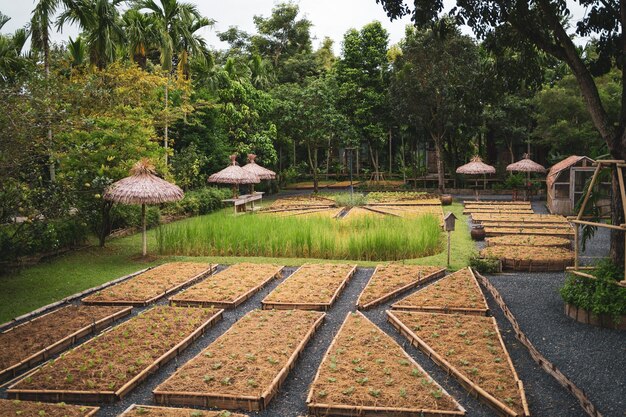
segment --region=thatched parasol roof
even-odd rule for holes
[[[530,159],[528,154],[524,154],[524,158],[519,161],[514,163],[507,166],[506,171],[512,171],[533,173],[540,173],[545,174],[547,170],[543,166],[535,162]]]
[[[250,184],[259,183],[260,181],[258,176],[245,170],[236,164],[236,155],[231,155],[230,157],[232,164],[226,168],[210,176],[208,180],[209,182],[229,184]]]
[[[482,159],[478,156],[474,156],[470,162],[456,169],[456,173],[469,175],[488,174],[494,174],[496,171],[494,167],[486,164],[482,162]]]
[[[252,154],[248,154],[248,163],[241,168],[246,171],[254,174],[261,180],[268,180],[275,179],[276,173],[270,170],[259,165],[255,161],[256,155]]]
[[[185,196],[182,189],[156,176],[154,166],[146,159],[142,159],[134,165],[130,171],[131,175],[114,183],[108,187],[104,194],[103,198],[112,201],[125,204],[156,204],[180,200]]]

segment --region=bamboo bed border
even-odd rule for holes
[[[554,272],[565,271],[569,267],[574,265],[574,258],[570,259],[552,260],[545,261],[525,260],[506,258],[500,258],[502,269],[525,272]]]
[[[522,381],[518,377],[508,352],[501,337],[495,318],[491,317],[493,324],[497,330],[498,338],[502,349],[509,365],[510,366],[522,400],[523,413],[519,414],[497,399],[487,392],[464,375],[454,366],[430,347],[429,345],[416,335],[393,314],[393,311],[386,311],[388,320],[394,328],[410,341],[411,345],[415,346],[441,367],[449,374],[453,376],[469,393],[494,409],[497,413],[505,416],[518,417],[529,417],[530,413],[528,406]]]
[[[488,316],[490,312],[488,305],[480,287],[477,279],[472,269],[468,267],[470,273],[473,279],[473,283],[478,291],[482,296],[482,303],[485,308],[463,308],[440,306],[411,306],[398,304],[404,300],[400,300],[391,306],[392,310],[399,311],[410,311],[435,313],[450,314],[460,314],[471,315]],[[431,283],[423,288],[424,289],[436,283]]]
[[[315,321],[309,330],[293,352],[285,365],[280,370],[270,384],[260,396],[251,396],[231,394],[215,394],[208,392],[192,392],[170,391],[159,390],[158,385],[153,391],[154,402],[159,405],[170,406],[170,405],[181,406],[197,406],[206,408],[237,409],[241,409],[252,412],[265,410],[267,406],[276,394],[285,380],[306,346],[325,319],[326,313],[322,313],[319,318]]]
[[[33,318],[38,317],[44,313],[48,312],[62,305],[67,304],[80,298],[108,287],[117,284],[154,268],[155,267],[148,267],[113,280],[103,284],[66,297],[59,301],[47,305],[13,319],[0,325],[0,331],[18,324],[17,323]]]
[[[0,383],[16,378],[23,371],[27,370],[74,345],[79,340],[90,334],[95,333],[107,327],[118,320],[131,314],[132,307],[124,307],[119,311],[92,322],[92,323],[77,330],[63,338],[47,346],[24,359],[4,369],[0,370]],[[38,320],[70,306],[69,305],[48,312],[42,315],[8,329],[2,334],[8,334],[15,329],[30,323],[35,320]]]
[[[501,220],[503,221],[484,221],[480,222],[484,227],[497,228],[503,227],[508,228],[531,229],[541,229],[545,228],[552,229],[572,229],[572,226],[568,223],[558,222],[550,223],[544,222],[540,222],[536,223],[531,221],[525,222],[520,222],[515,220],[511,220],[507,221]]]
[[[560,248],[572,250],[572,242],[568,239],[567,243],[555,244],[545,245],[541,245],[533,244],[533,246],[549,248]],[[503,246],[529,246],[524,244],[514,244],[508,243],[504,244],[494,243],[490,241],[490,238],[485,238],[486,247]],[[532,235],[535,236],[540,236],[538,235]]]
[[[348,313],[325,353],[321,361],[313,380],[310,385],[306,400],[308,412],[314,416],[319,417],[334,416],[341,417],[345,416],[350,417],[354,416],[365,417],[381,416],[386,417],[431,417],[464,416],[467,411],[440,385],[442,392],[449,396],[453,402],[459,409],[458,411],[453,411],[422,409],[411,409],[395,407],[355,406],[351,405],[316,403],[313,400],[313,385],[319,378],[322,365],[330,355],[340,334],[347,322],[348,317],[352,314],[356,314],[371,323],[378,328],[375,324],[370,321],[365,315],[358,311]],[[420,369],[430,378],[432,378],[411,356],[406,353],[400,344],[396,343],[402,351],[411,364]]]
[[[263,300],[261,302],[263,310],[269,310],[273,309],[280,310],[293,310],[291,309],[302,310],[327,311],[334,303],[356,271],[358,265],[353,265],[352,269],[348,272],[335,292],[329,301],[325,303],[301,303],[279,302],[265,301],[270,294]],[[286,280],[296,274],[301,269],[299,268],[292,274]]]
[[[89,404],[100,403],[112,403],[121,399],[143,382],[146,378],[178,355],[205,332],[209,328],[222,318],[224,310],[217,310],[216,312],[189,335],[146,367],[121,387],[115,391],[62,390],[40,390],[14,389],[13,387],[40,369],[41,365],[10,386],[7,391],[7,395],[8,399],[30,400],[49,402],[85,403]],[[70,352],[81,346],[85,346],[94,338],[74,348]],[[102,333],[99,337],[113,330],[115,326]]]
[[[503,215],[507,214],[520,215],[529,215],[536,214],[530,209],[525,209],[513,210],[515,209],[507,210],[502,210],[472,209],[464,209],[462,214],[466,215],[479,214],[496,214]]]
[[[488,226],[484,228],[486,237],[495,237],[499,236],[515,234],[520,235],[544,235],[574,239],[575,233],[573,230],[569,231],[564,230],[549,234],[545,233],[536,233],[537,230],[543,230],[541,229],[535,229],[521,228],[513,232],[509,231],[496,230],[500,228],[494,228]]]
[[[150,405],[146,405],[134,403],[128,407],[120,414],[116,417],[128,417],[130,414],[130,412],[140,407],[143,409],[152,410],[163,410],[163,409],[175,411],[185,411],[189,409],[181,409]],[[202,410],[198,410],[196,411],[214,412],[217,416],[221,415],[220,411]],[[201,415],[204,416],[204,414]]]
[[[419,286],[422,284],[428,283],[434,280],[445,276],[446,268],[440,268],[439,270],[420,278],[416,281],[407,284],[402,287],[397,289],[363,305],[361,305],[361,299],[369,283],[378,271],[379,266],[376,266],[375,270],[359,295],[356,305],[357,309],[362,310],[366,310],[383,303],[403,293]]]
[[[147,306],[172,293],[176,292],[185,287],[195,283],[212,274],[217,269],[217,264],[209,264],[207,269],[197,274],[188,280],[173,287],[166,289],[164,292],[146,300],[104,300],[100,301],[96,300],[86,300],[88,296],[81,300],[82,303],[86,305],[94,305],[111,306],[126,305],[140,307]]]
[[[273,274],[271,274],[260,284],[252,288],[232,301],[193,300],[177,300],[176,295],[169,298],[169,305],[173,306],[190,307],[210,307],[227,309],[231,309],[235,308],[250,298],[273,280],[279,278],[284,267],[285,266],[278,266]],[[214,275],[220,274],[218,273]]]
[[[551,376],[562,386],[577,399],[582,409],[591,417],[602,417],[602,415],[588,397],[583,390],[579,388],[551,362],[538,351],[521,329],[517,320],[510,310],[499,292],[487,278],[476,271],[476,276],[480,282],[490,294],[501,310],[504,316],[510,323],[515,333],[516,337],[527,350],[532,358],[547,374]]]
[[[89,412],[81,416],[82,417],[92,417],[96,416],[100,409],[100,407],[96,406],[86,406],[84,407],[90,410],[84,410]],[[9,401],[11,400],[6,400]]]

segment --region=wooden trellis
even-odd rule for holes
[[[569,221],[574,224],[575,230],[575,262],[573,268],[568,268],[569,272],[581,276],[595,279],[596,277],[588,273],[583,272],[583,270],[591,270],[595,267],[583,267],[579,265],[579,230],[581,225],[593,226],[617,230],[624,232],[625,246],[626,248],[626,224],[616,225],[583,220],[584,212],[592,191],[598,180],[600,171],[604,168],[608,168],[615,166],[617,174],[623,211],[624,209],[624,218],[626,218],[626,190],[622,168],[626,167],[626,161],[622,160],[598,160],[595,164],[596,168],[594,172],[590,183],[579,211],[575,218]],[[626,277],[617,284],[626,287]],[[626,270],[626,255],[625,257],[625,272]]]

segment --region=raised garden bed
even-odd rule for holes
[[[574,238],[575,233],[572,227],[568,228],[563,229],[559,228],[521,228],[499,227],[484,227],[487,238],[488,237],[517,234],[522,235],[548,235],[566,238]]]
[[[232,413],[228,411],[212,411],[183,408],[175,408],[159,407],[134,404],[117,417],[198,417],[247,417],[246,415],[237,413]]]
[[[367,195],[368,202],[371,204],[388,203],[394,203],[406,202],[420,204],[440,204],[440,202],[436,195],[423,192],[414,192],[409,191],[405,192],[372,192]]]
[[[305,264],[279,285],[262,301],[263,309],[292,309],[315,310],[327,310],[332,305],[356,270],[356,265],[336,264]]]
[[[316,330],[322,323],[325,313],[299,310],[283,311],[273,311],[253,310],[235,323],[232,327],[153,391],[156,404],[164,405],[175,405],[209,407],[228,409],[242,409],[252,411],[264,410],[277,392],[302,351]]]
[[[6,330],[0,334],[0,382],[4,382],[17,376],[23,371],[31,368],[68,348],[87,335],[97,332],[107,327],[115,321],[130,314],[132,307],[83,306],[68,305]]]
[[[469,215],[480,214],[486,214],[515,215],[513,214],[522,215],[530,215],[534,214],[532,209],[519,208],[521,209],[514,208],[508,209],[494,208],[480,208],[470,209],[464,208],[463,214]]]
[[[393,309],[445,313],[455,313],[480,315],[484,316],[488,314],[489,309],[483,294],[471,269],[469,268],[464,268],[441,279],[423,288],[401,300],[392,306]]]
[[[314,181],[309,181],[307,182],[301,182],[289,184],[283,189],[290,190],[310,190],[314,189]],[[337,183],[333,180],[325,181],[327,180],[319,180],[318,183],[318,188],[321,189],[328,187],[328,186]]]
[[[171,305],[188,306],[201,306],[205,307],[212,306],[216,308],[234,308],[252,296],[272,280],[281,276],[282,265],[241,263],[232,266],[194,285],[169,299]]]
[[[315,416],[396,416],[400,417],[445,416],[465,415],[465,410],[414,361],[398,344],[359,312],[349,313],[326,353],[313,382],[307,398],[309,413]]]
[[[507,270],[523,271],[534,272],[563,271],[569,266],[574,265],[574,252],[568,249],[556,247],[534,246],[512,246],[499,245],[495,246],[489,246],[480,251],[480,256],[484,258],[492,258],[499,259],[502,263],[502,269]]]
[[[311,195],[307,195],[305,196],[298,196],[282,198],[275,201],[268,207],[261,211],[289,210],[288,209],[317,208],[328,208],[336,205],[335,201],[328,198]]]
[[[223,310],[161,306],[156,306],[82,344],[56,359],[48,362],[9,387],[7,393],[10,398],[44,401],[92,403],[113,402],[122,398],[138,385],[148,376],[177,355],[208,328],[221,318]]]
[[[213,272],[216,266],[204,263],[186,262],[174,262],[161,265],[113,286],[104,289],[82,299],[82,303],[96,305],[123,305],[144,306],[154,302],[163,297],[203,278]]]
[[[565,306],[565,314],[571,318],[581,323],[588,324],[595,326],[620,330],[626,330],[626,315],[622,315],[617,321],[610,314],[596,314],[591,311],[566,303]]]
[[[485,206],[497,205],[500,206],[524,206],[531,207],[531,202],[515,201],[511,201],[489,200],[485,200],[473,201],[468,200],[464,201],[464,205]]]
[[[440,267],[396,264],[390,264],[386,265],[378,265],[370,279],[358,298],[357,307],[361,309],[367,309],[385,302],[394,297],[419,285],[434,279],[442,277],[445,273],[445,269]]]
[[[535,214],[508,214],[472,213],[472,221],[479,223],[493,221],[524,223],[545,223],[570,224],[565,217],[557,215]]]
[[[0,416],[7,417],[12,416],[35,417],[33,416],[50,417],[91,417],[97,414],[99,407],[94,407],[74,405],[68,405],[63,403],[55,404],[28,401],[0,399]]]
[[[510,220],[508,221],[484,221],[480,223],[485,227],[492,228],[508,228],[531,229],[542,229],[546,228],[551,229],[561,229],[572,230],[572,226],[568,223],[558,222],[560,223],[544,223],[518,222],[514,220]]]
[[[388,318],[392,325],[412,343],[458,380],[468,391],[495,409],[499,414],[507,416],[530,416],[523,385],[516,372],[502,339],[494,318],[469,315],[456,315],[401,311],[387,311]]]
[[[525,235],[505,235],[486,239],[487,246],[536,246],[559,247],[570,249],[572,244],[569,239],[553,236]]]

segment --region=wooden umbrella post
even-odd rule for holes
[[[147,253],[147,247],[146,226],[146,206],[144,202],[141,207],[142,225],[142,256],[146,257]]]

